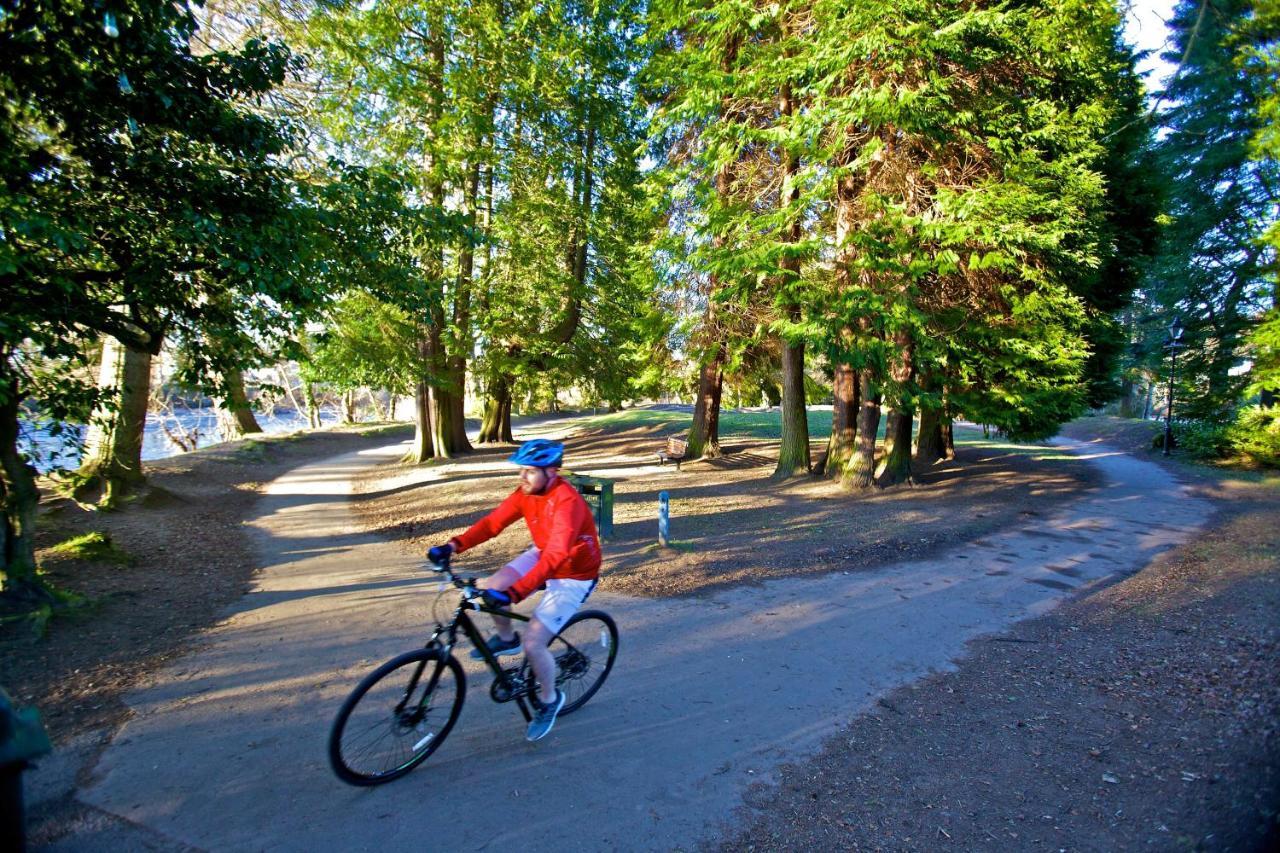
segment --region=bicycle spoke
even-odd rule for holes
[[[442,659],[435,653],[421,652],[402,657],[383,666],[361,685],[344,706],[335,725],[330,744],[330,756],[339,777],[356,784],[370,784],[398,777],[421,761],[437,747],[451,727],[463,699],[460,667],[453,658]]]
[[[609,674],[616,651],[616,630],[603,614],[588,611],[573,618],[553,641],[551,648],[557,663],[557,685],[566,695],[565,713],[573,711],[591,697]]]

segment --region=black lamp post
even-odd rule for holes
[[[1185,346],[1182,340],[1184,330],[1179,317],[1175,316],[1168,329],[1169,339],[1164,345],[1170,354],[1170,373],[1168,387],[1166,421],[1163,452],[1164,457],[1170,456],[1172,443],[1172,430],[1171,426],[1176,375],[1176,358],[1177,350]]]

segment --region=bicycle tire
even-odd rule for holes
[[[565,693],[566,701],[558,715],[562,716],[571,713],[584,705],[600,688],[613,668],[618,648],[618,631],[614,621],[606,612],[595,610],[588,610],[574,614],[548,646],[557,662],[557,687]]]
[[[387,661],[364,678],[342,704],[331,728],[328,746],[330,763],[336,775],[343,781],[356,786],[369,786],[386,783],[402,777],[420,764],[442,744],[458,718],[465,696],[466,684],[464,671],[457,659],[436,649],[418,649]]]

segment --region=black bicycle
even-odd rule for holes
[[[392,658],[365,677],[343,703],[331,728],[328,747],[330,762],[337,776],[351,785],[368,786],[392,781],[410,772],[439,748],[458,719],[466,693],[465,672],[453,652],[460,629],[480,652],[494,676],[489,693],[494,702],[515,702],[527,722],[532,717],[528,702],[535,688],[535,680],[527,662],[504,668],[490,650],[468,611],[491,613],[526,622],[531,618],[487,604],[472,580],[456,577],[447,560],[433,568],[462,592],[449,624],[438,624],[425,647]],[[612,618],[600,610],[585,610],[572,616],[548,646],[557,664],[556,683],[567,699],[558,716],[566,715],[580,708],[597,692],[613,668],[618,646],[618,630]]]

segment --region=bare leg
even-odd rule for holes
[[[554,659],[548,648],[549,643],[555,634],[551,630],[535,617],[531,620],[523,638],[523,646],[526,658],[530,664],[538,684],[538,699],[544,705],[552,702],[555,698],[556,688],[555,683],[556,667]]]
[[[521,573],[509,566],[504,566],[488,578],[483,584],[483,588],[501,591],[505,591],[521,577]],[[511,618],[490,614],[499,636],[505,642],[513,641],[515,634]]]

